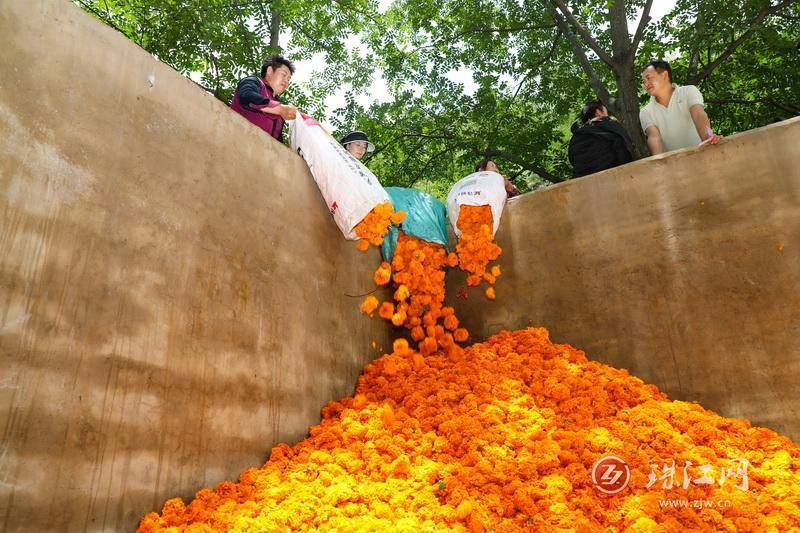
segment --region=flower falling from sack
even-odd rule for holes
[[[475,206],[461,205],[459,211],[459,216],[456,224],[462,233],[457,245],[458,264],[462,270],[468,273],[466,281],[468,286],[477,286],[484,280],[491,286],[486,289],[486,297],[491,300],[495,300],[495,293],[492,287],[501,273],[500,266],[494,266],[487,271],[488,264],[498,258],[502,250],[494,241],[492,233],[493,218],[490,205]]]
[[[390,202],[385,202],[375,206],[355,227],[356,234],[360,239],[357,244],[357,248],[361,251],[365,251],[369,248],[370,244],[377,246],[381,245],[390,225],[393,224],[398,225],[402,223],[406,216],[405,212],[399,211],[395,212]]]
[[[455,334],[458,322],[451,307],[444,307],[445,288],[445,268],[453,259],[453,254],[448,255],[442,245],[428,242],[406,234],[401,229],[398,236],[398,241],[391,264],[385,262],[375,271],[374,279],[377,285],[387,285],[390,275],[396,289],[394,293],[394,303],[385,302],[381,305],[380,316],[398,327],[402,326],[410,330],[412,339],[418,343],[418,348],[423,357],[440,349],[455,355],[461,348],[455,342],[464,342],[468,337],[468,331],[461,329],[457,340]],[[366,300],[362,305],[362,310],[370,308]]]
[[[352,397],[325,406],[321,423],[311,428],[309,437],[294,446],[277,445],[264,467],[245,470],[237,482],[222,482],[214,490],[202,488],[187,506],[179,497],[165,502],[161,514],[151,513],[142,518],[138,531],[270,531],[300,530],[385,531],[705,531],[787,531],[800,529],[800,446],[768,429],[751,427],[748,421],[724,418],[693,403],[672,401],[654,387],[622,371],[587,359],[583,352],[565,344],[552,344],[542,327],[502,333],[465,349],[460,358],[437,351],[424,358],[402,339],[395,341],[393,352],[367,364]],[[592,481],[593,464],[608,454],[624,459],[631,473],[627,487],[615,494],[602,493]],[[719,506],[664,506],[662,502],[689,501],[724,502]],[[663,472],[675,462],[675,480]]]

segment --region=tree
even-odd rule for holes
[[[705,96],[708,111],[716,130],[727,134],[763,126],[778,118],[787,118],[800,114],[800,48],[800,8],[797,3],[787,6],[785,2],[751,2],[743,1],[715,4],[703,2],[679,0],[674,11],[660,22],[659,33],[670,36],[660,45],[671,53],[681,53],[679,61],[674,62],[674,74],[684,83],[698,85]]]
[[[784,53],[797,42],[798,3],[790,1],[738,0],[724,4],[698,0],[680,0],[671,14],[653,25],[649,15],[653,0],[607,1],[527,0],[523,1],[399,0],[385,16],[393,31],[372,36],[372,45],[388,78],[401,87],[412,82],[422,86],[427,93],[439,95],[439,107],[451,109],[443,120],[453,125],[463,154],[493,154],[518,172],[552,182],[568,176],[564,159],[566,138],[558,138],[586,100],[599,97],[622,122],[634,141],[638,157],[647,153],[637,114],[647,97],[640,92],[640,68],[650,59],[667,58],[672,61],[678,83],[698,83],[706,95],[715,125],[724,125],[725,134],[755,125],[746,112],[735,114],[741,118],[731,120],[714,105],[773,105],[787,113],[797,108],[797,53]],[[521,127],[506,136],[496,134],[480,111],[492,112],[480,94],[493,91],[495,103],[504,102],[502,120]],[[460,69],[472,70],[479,88],[476,98],[465,100],[460,87],[445,89],[448,72]],[[383,118],[373,128],[393,128],[407,112],[400,105],[391,114],[383,104],[379,110]],[[436,111],[421,104],[423,132],[436,131]],[[418,167],[406,160],[408,151],[399,150],[393,155],[400,160],[384,163],[387,167],[409,171]],[[429,149],[414,145],[415,157],[425,160],[435,156],[440,147],[434,142]],[[549,137],[529,124],[541,122],[554,128]],[[464,131],[490,131],[486,139],[464,136]],[[756,66],[763,72],[757,81],[748,70]],[[750,87],[747,97],[735,96],[740,87]],[[417,172],[431,173],[431,167],[419,167]],[[525,125],[523,113],[532,113]],[[778,83],[768,87],[764,79]],[[461,174],[469,170],[464,163]],[[407,105],[421,105],[407,100]]]
[[[347,37],[377,20],[377,4],[372,0],[73,0],[80,6],[124,34],[158,58],[182,73],[198,80],[200,85],[225,102],[229,102],[237,81],[244,76],[257,74],[265,57],[274,53],[282,53],[294,60],[308,59],[322,53],[325,63],[336,67],[324,69],[305,90],[292,86],[285,97],[294,104],[318,115],[325,115],[324,97],[344,82],[358,90],[370,81],[371,71],[358,66],[359,62],[354,60],[357,50],[351,50],[344,44]]]
[[[286,99],[304,110],[333,123],[339,133],[355,128],[366,130],[379,149],[365,159],[384,184],[421,187],[443,197],[453,182],[467,173],[483,158],[492,158],[526,190],[566,179],[572,174],[565,158],[569,127],[586,101],[599,97],[631,133],[639,156],[646,154],[637,111],[648,98],[640,89],[640,68],[650,59],[669,59],[676,83],[699,85],[715,130],[727,135],[800,113],[800,4],[794,0],[677,0],[674,10],[657,22],[650,20],[651,0],[396,0],[381,14],[375,0],[73,0],[184,74],[190,75],[226,103],[238,78],[256,72],[264,56],[277,51],[295,59],[308,59],[322,53],[326,66],[305,88],[291,87]],[[361,106],[356,97],[368,87],[376,67],[388,81],[390,100]],[[325,97],[344,84],[351,87],[343,109],[325,109]],[[475,90],[467,91],[453,76],[470,72]],[[355,35],[361,37],[368,52],[349,49]]]

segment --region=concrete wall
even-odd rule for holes
[[[205,92],[66,0],[0,1],[0,359],[0,531],[132,531],[141,516],[175,495],[187,497],[264,461],[273,443],[302,439],[326,402],[350,394],[364,364],[375,356],[370,340],[387,347],[385,325],[360,316],[358,295],[372,289],[377,252],[364,256],[340,236],[302,160]]]
[[[552,338],[584,349],[590,357],[624,369],[658,386],[675,399],[695,401],[728,417],[742,417],[800,440],[800,141],[800,118],[731,137],[718,146],[685,150],[644,160],[510,200],[496,236],[504,251],[499,261],[505,272],[496,285],[497,301],[489,303],[474,289],[467,300],[457,300],[456,293],[464,283],[463,275],[450,275],[448,291],[466,325],[479,339],[500,330],[543,324],[550,329]]]

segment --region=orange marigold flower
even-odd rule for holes
[[[399,225],[404,221],[407,215],[405,212],[401,211],[396,211],[391,217],[390,219],[392,223],[392,224]]]
[[[393,341],[393,353],[399,356],[403,356],[411,352],[407,339],[400,338]]]
[[[463,342],[467,340],[469,338],[469,334],[467,330],[463,328],[459,328],[454,331],[454,339],[459,342]]]
[[[355,394],[353,401],[353,408],[358,409],[363,409],[368,403],[367,397],[363,394]]]
[[[390,319],[394,313],[394,304],[390,302],[384,302],[380,304],[379,315],[380,317],[386,319]]]
[[[469,516],[472,512],[473,508],[473,503],[469,500],[463,500],[458,506],[455,510],[454,517],[458,520],[463,520]]]
[[[408,475],[410,471],[411,464],[408,457],[405,455],[401,455],[393,462],[390,468],[391,470],[391,475],[394,477],[404,477]]]
[[[381,408],[380,414],[381,420],[384,426],[387,428],[391,427],[395,420],[395,415],[394,411],[390,405],[386,404]]]
[[[495,291],[493,287],[488,287],[485,292],[486,297],[490,300],[494,300],[496,297]]]
[[[427,356],[435,352],[438,347],[438,344],[434,337],[428,336],[422,342],[419,347],[419,352],[423,355]]]
[[[403,312],[396,312],[398,313],[394,313],[391,317],[391,321],[393,325],[397,326],[401,326],[405,323],[406,319],[406,314]]]
[[[502,250],[494,241],[491,229],[493,219],[490,206],[471,206],[461,205],[457,225],[462,233],[456,248],[458,256],[459,267],[468,274],[466,282],[468,286],[476,286],[480,284],[482,279],[492,285],[500,272],[499,267],[495,266],[487,271],[488,263],[498,258]]]
[[[378,285],[386,285],[390,281],[391,277],[391,266],[386,262],[382,262],[380,266],[376,271],[374,275],[374,282]]]
[[[459,322],[458,318],[453,314],[448,314],[444,319],[444,327],[449,330],[452,331],[458,328]]]
[[[394,299],[397,303],[395,312],[389,316],[380,315],[391,321],[396,326],[403,326],[411,330],[411,339],[421,343],[426,336],[433,339],[426,344],[425,353],[432,353],[436,349],[438,338],[436,328],[445,317],[442,311],[445,294],[445,276],[444,269],[447,265],[448,255],[441,245],[427,242],[407,235],[401,230],[398,235],[398,241],[391,265],[383,263],[374,276],[376,283],[386,280],[388,272],[394,267],[394,272],[391,276],[395,287]],[[453,314],[452,307],[447,313]],[[419,327],[424,326],[428,331]]]
[[[357,224],[355,228],[355,233],[361,240],[358,244],[359,250],[363,246],[368,246],[370,243],[376,246],[381,246],[384,237],[387,233],[393,214],[393,208],[390,202],[376,205],[362,221]],[[366,245],[362,244],[364,242],[368,243]]]
[[[361,307],[362,312],[371,316],[374,311],[378,307],[379,303],[378,299],[374,296],[370,295],[363,300]]]
[[[724,418],[696,404],[670,401],[662,392],[623,371],[587,359],[583,352],[566,344],[553,344],[543,328],[505,331],[465,349],[456,344],[442,345],[427,356],[410,350],[407,342],[395,341],[393,353],[366,365],[353,397],[330,403],[323,409],[321,423],[310,428],[309,436],[295,445],[275,445],[266,464],[243,471],[238,482],[220,482],[215,489],[201,489],[187,506],[179,497],[166,501],[160,513],[147,513],[140,521],[138,531],[322,530],[347,529],[383,530],[401,522],[410,530],[450,530],[527,532],[552,530],[733,531],[799,530],[800,513],[793,503],[800,500],[800,445],[770,430],[751,426],[747,421]],[[629,463],[632,476],[623,496],[600,497],[592,481],[592,464],[610,452]],[[734,505],[713,508],[661,507],[658,499],[686,497],[681,484],[711,475],[712,485],[692,487],[703,499],[730,500]],[[671,463],[675,468],[673,489],[662,486],[662,476],[648,489],[648,471],[661,475]],[[427,350],[437,342],[427,337],[422,344]],[[443,341],[451,334],[436,330]],[[741,490],[746,475],[750,490]]]
[[[408,287],[402,284],[397,288],[394,294],[394,299],[398,301],[404,301],[409,298],[410,294]]]

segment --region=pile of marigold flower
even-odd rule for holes
[[[626,372],[587,359],[583,352],[565,344],[553,344],[542,327],[497,334],[487,341],[448,355],[440,350],[424,358],[401,339],[395,342],[393,352],[367,364],[353,396],[325,406],[321,423],[312,427],[308,438],[294,446],[277,445],[265,466],[244,471],[238,480],[200,491],[187,506],[178,498],[166,501],[161,514],[151,513],[142,518],[138,531],[281,531],[303,529],[355,531],[554,531],[784,531],[800,529],[800,446],[770,430],[751,427],[748,421],[724,418],[695,404],[675,401]],[[596,461],[609,453],[626,461],[631,471],[628,486],[616,494],[603,493],[593,484],[591,472]],[[660,502],[686,499],[729,503],[712,507],[664,507]],[[676,482],[667,486],[662,467],[671,461],[678,463]],[[745,472],[730,465],[748,463]],[[714,483],[696,483],[712,477]]]
[[[493,217],[490,205],[475,206],[461,205],[456,225],[462,233],[457,245],[458,262],[461,270],[469,273],[466,280],[467,286],[478,286],[483,280],[489,284],[485,292],[487,298],[493,301],[496,297],[493,285],[501,273],[500,267],[496,265],[487,270],[488,264],[498,258],[502,250],[494,241],[492,232],[493,222]]]
[[[418,349],[422,355],[428,355],[439,349],[449,353],[461,350],[456,343],[466,341],[469,335],[466,329],[459,327],[459,322],[452,307],[444,307],[445,289],[445,266],[454,266],[458,263],[455,254],[447,254],[442,245],[428,242],[399,231],[397,244],[391,263],[383,262],[374,273],[374,280],[377,285],[385,285],[392,281],[396,290],[393,296],[394,302],[379,302],[375,296],[367,296],[361,306],[361,311],[372,316],[376,309],[380,317],[390,321],[396,326],[402,326],[410,330],[411,338],[418,343]]]

